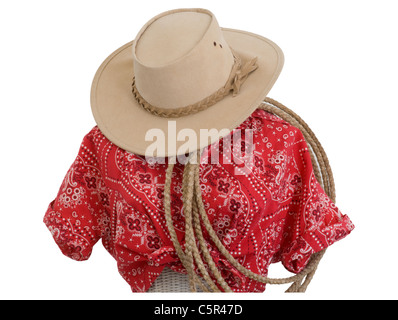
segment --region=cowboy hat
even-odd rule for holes
[[[130,152],[141,155],[148,155],[148,151],[152,150],[151,156],[162,157],[169,157],[188,153],[204,147],[215,142],[240,125],[258,106],[262,102],[280,74],[284,60],[282,51],[275,43],[259,35],[239,30],[220,28],[215,17],[210,11],[203,9],[179,9],[165,12],[153,18],[143,26],[134,40],[117,49],[104,61],[95,74],[91,91],[91,107],[96,122],[101,131],[111,142]],[[163,133],[162,148],[154,148],[154,143],[159,142],[161,135],[156,133]]]

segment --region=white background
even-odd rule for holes
[[[249,299],[397,299],[397,257],[398,193],[396,116],[398,107],[398,7],[395,1],[380,0],[286,1],[276,0],[214,1],[125,1],[119,0],[97,1],[1,1],[0,6],[0,135],[1,139],[0,174],[0,299],[184,299],[210,298]],[[241,29],[260,34],[276,42],[285,53],[285,65],[280,77],[269,95],[295,111],[311,126],[327,152],[334,174],[339,208],[352,219],[356,227],[351,235],[329,248],[306,294],[284,294],[285,286],[268,287],[265,293],[224,295],[214,294],[134,294],[118,273],[116,263],[98,242],[89,261],[78,263],[63,256],[42,221],[47,205],[55,196],[65,174],[75,157],[83,137],[95,124],[91,114],[89,98],[91,82],[97,68],[112,51],[133,39],[143,24],[159,12],[182,7],[202,7],[212,10],[222,27]],[[288,275],[277,266],[271,266],[270,276]]]

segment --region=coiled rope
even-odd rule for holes
[[[222,276],[211,256],[203,236],[202,224],[219,251],[237,270],[245,276],[259,282],[269,284],[282,284],[293,283],[285,292],[305,292],[315,273],[319,263],[324,254],[325,250],[313,254],[305,268],[299,273],[293,276],[285,278],[270,278],[255,273],[242,266],[226,249],[218,237],[209,220],[203,203],[200,185],[199,168],[200,150],[190,156],[196,156],[196,163],[187,162],[184,168],[182,185],[183,195],[183,208],[185,220],[185,251],[180,244],[173,223],[171,212],[171,199],[170,194],[171,180],[174,164],[169,162],[166,174],[164,196],[165,217],[170,236],[178,256],[187,272],[191,291],[195,292],[198,287],[204,292],[233,292]],[[332,172],[325,152],[315,135],[305,122],[289,108],[270,98],[266,98],[259,108],[278,116],[300,130],[303,134],[309,148],[312,163],[315,176],[331,200],[335,203],[335,187]],[[195,272],[195,265],[200,273],[201,277]],[[208,267],[205,266],[205,261]]]

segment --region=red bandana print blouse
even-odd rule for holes
[[[288,270],[297,273],[304,268],[312,253],[320,251],[349,234],[354,227],[349,218],[341,213],[328,197],[315,178],[307,145],[300,131],[281,119],[262,110],[257,110],[236,129],[253,129],[254,165],[249,175],[238,175],[234,173],[235,163],[200,164],[200,175],[203,199],[210,221],[223,244],[240,263],[253,272],[266,276],[268,267],[272,263],[281,261]],[[146,292],[166,266],[178,272],[185,272],[172,244],[164,216],[163,199],[166,164],[150,164],[142,157],[123,150],[109,141],[96,126],[84,138],[76,159],[67,173],[56,198],[49,205],[44,221],[63,254],[75,260],[88,260],[95,242],[101,239],[105,248],[117,261],[119,272],[135,292]],[[239,273],[219,252],[206,233],[204,233],[211,254],[231,289],[237,292],[260,292],[265,290],[265,284],[254,281]],[[174,168],[171,189],[171,209],[180,244],[184,244],[184,219],[182,209],[182,176],[184,165],[177,163]],[[244,141],[239,146],[244,150]],[[205,151],[218,145],[214,144]]]

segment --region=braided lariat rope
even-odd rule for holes
[[[196,291],[198,285],[202,291],[220,292],[218,291],[233,292],[221,274],[211,256],[203,235],[202,225],[204,226],[212,241],[223,256],[240,272],[247,277],[259,282],[270,284],[280,284],[293,283],[285,292],[304,292],[312,279],[319,263],[324,254],[325,250],[313,254],[307,266],[299,273],[293,276],[285,278],[270,278],[254,273],[243,266],[233,257],[223,245],[213,228],[209,220],[203,203],[200,185],[199,164],[200,152],[198,149],[197,154],[190,154],[198,157],[196,163],[187,162],[184,169],[183,178],[183,209],[185,221],[185,249],[181,247],[174,227],[171,212],[171,199],[170,195],[171,181],[174,165],[173,163],[169,163],[166,173],[164,196],[165,217],[170,236],[178,256],[188,274],[191,291]],[[297,114],[273,99],[267,98],[259,108],[276,115],[299,129],[303,133],[309,148],[315,176],[331,200],[335,202],[335,187],[332,172],[326,154],[317,138],[308,126]],[[196,269],[200,272],[201,277],[197,276]]]

